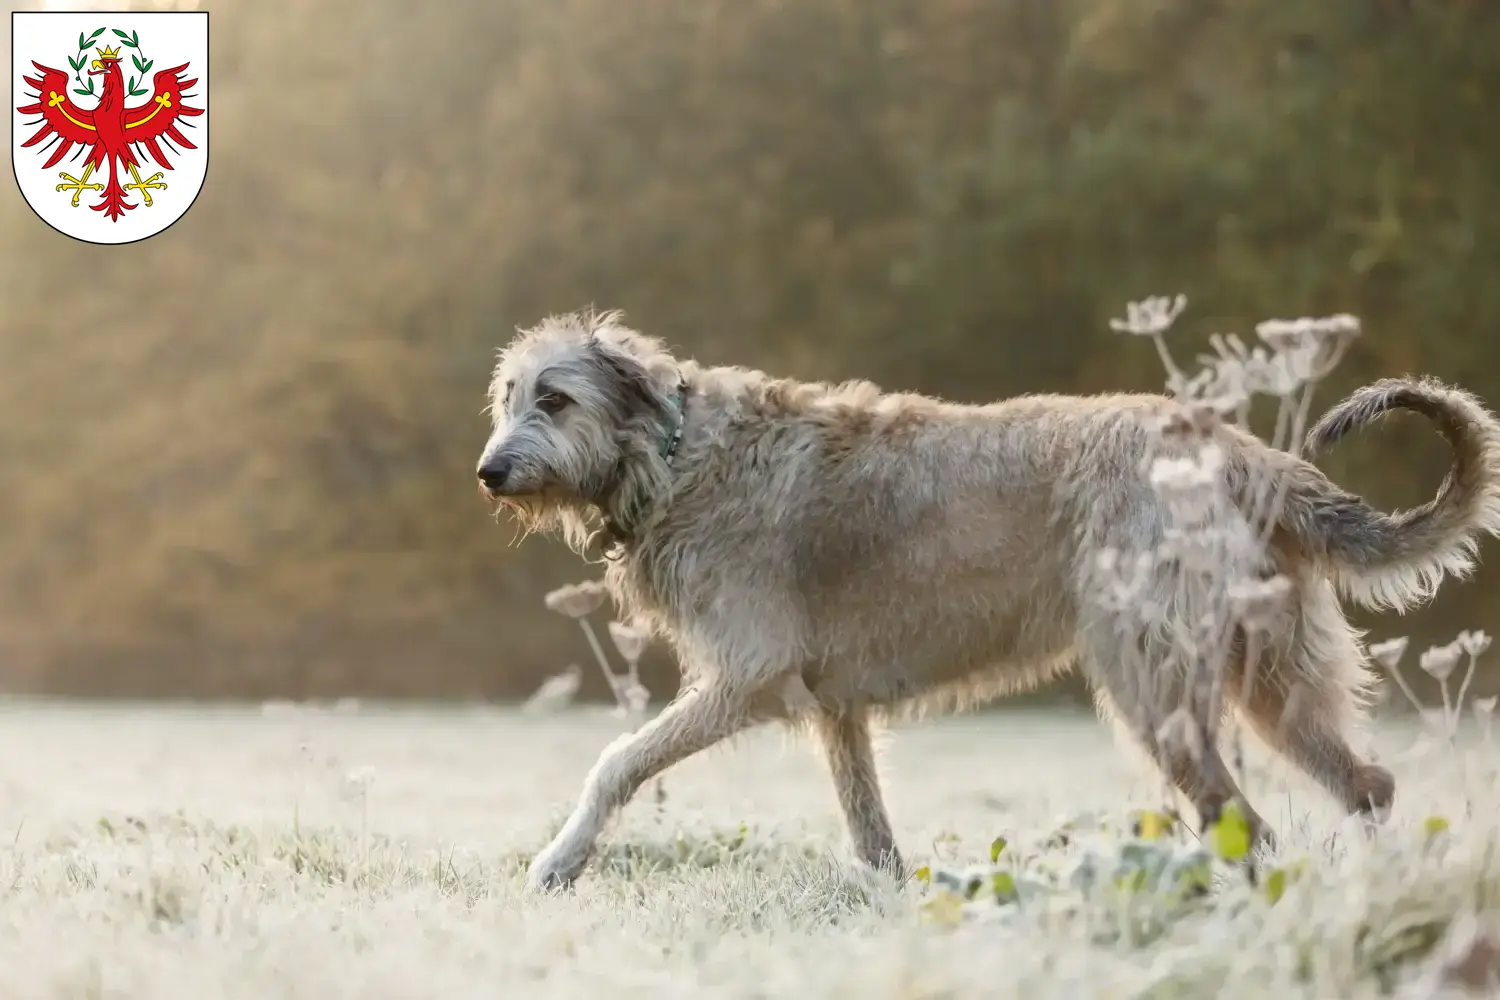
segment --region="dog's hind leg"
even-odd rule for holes
[[[1208,685],[1174,683],[1172,668],[1165,663],[1171,653],[1158,642],[1142,642],[1132,653],[1125,648],[1135,644],[1105,631],[1086,642],[1084,663],[1103,713],[1113,715],[1118,726],[1137,740],[1169,780],[1192,804],[1203,828],[1217,821],[1227,803],[1236,800],[1249,826],[1253,844],[1269,846],[1275,841],[1270,831],[1237,784],[1218,747],[1214,724],[1222,714]],[[1124,662],[1127,655],[1140,662]]]
[[[528,888],[543,892],[569,885],[581,872],[606,824],[646,781],[677,762],[736,734],[756,720],[750,710],[755,689],[718,682],[687,690],[642,727],[615,740],[602,753],[587,778],[577,806],[561,830],[531,864],[527,878]]]
[[[847,712],[819,711],[813,718],[814,729],[822,745],[853,846],[859,857],[870,866],[897,874],[904,874],[904,866],[895,841],[879,784],[868,719],[863,712],[852,710]]]
[[[1242,715],[1259,737],[1327,789],[1350,814],[1359,814],[1371,820],[1384,820],[1396,793],[1394,779],[1386,768],[1359,758],[1331,716],[1327,692],[1317,685],[1298,680],[1287,683],[1280,678],[1261,680],[1239,702]]]
[[[1373,822],[1385,819],[1395,795],[1394,779],[1387,769],[1361,758],[1351,747],[1345,731],[1358,718],[1363,666],[1360,650],[1330,593],[1324,592],[1305,596],[1295,636],[1289,646],[1270,651],[1231,678],[1228,691],[1246,722],[1259,737],[1327,789],[1350,814],[1358,814]]]

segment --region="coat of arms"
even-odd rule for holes
[[[133,242],[161,232],[187,212],[203,183],[207,165],[207,12],[120,14],[44,12],[12,14],[13,163],[20,190],[34,211],[53,228],[84,241],[109,244]]]

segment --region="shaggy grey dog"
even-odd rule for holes
[[[581,553],[599,536],[612,545],[605,581],[624,613],[672,644],[683,668],[682,691],[656,717],[603,751],[568,822],[531,865],[529,884],[539,890],[568,884],[581,872],[604,825],[646,780],[679,761],[762,721],[785,720],[809,726],[821,742],[855,849],[871,865],[902,868],[878,781],[870,729],[872,716],[898,709],[956,708],[1029,687],[1077,663],[1108,714],[1122,720],[1205,820],[1242,795],[1211,736],[1222,705],[1195,695],[1171,663],[1171,628],[1143,628],[1097,594],[1100,555],[1156,549],[1168,530],[1164,502],[1142,475],[1142,461],[1161,445],[1159,418],[1180,405],[1153,395],[1029,396],[977,407],[881,391],[869,383],[811,384],[676,358],[658,342],[622,326],[617,314],[556,316],[519,335],[503,352],[491,386],[494,428],[477,467],[482,491],[534,530],[557,531]],[[1428,597],[1446,574],[1468,572],[1479,535],[1500,533],[1500,424],[1468,394],[1425,380],[1381,382],[1357,392],[1322,418],[1309,443],[1326,444],[1396,408],[1413,410],[1433,420],[1454,449],[1454,466],[1436,498],[1415,510],[1386,515],[1331,483],[1315,466],[1228,426],[1215,431],[1222,461],[1215,474],[1232,495],[1258,474],[1278,477],[1285,494],[1262,560],[1224,569],[1254,578],[1274,569],[1291,582],[1285,611],[1247,684],[1243,641],[1231,649],[1217,693],[1260,737],[1316,779],[1352,813],[1382,816],[1395,795],[1392,775],[1351,747],[1369,682],[1364,651],[1340,610],[1338,592],[1369,605],[1403,606]],[[1152,564],[1142,599],[1171,611],[1183,571],[1180,560]],[[1157,737],[1182,704],[1189,706],[1197,743]],[[1243,804],[1258,835],[1267,835],[1259,816]]]

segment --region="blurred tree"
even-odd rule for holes
[[[537,613],[545,588],[592,571],[540,540],[512,549],[512,530],[488,525],[471,485],[489,364],[513,327],[577,306],[623,307],[637,325],[708,361],[748,363],[808,377],[862,377],[959,398],[1161,386],[1155,354],[1107,329],[1130,298],[1183,291],[1192,301],[1177,349],[1190,358],[1210,330],[1242,332],[1266,316],[1353,311],[1367,334],[1322,399],[1379,375],[1423,369],[1499,399],[1500,140],[1489,126],[1500,91],[1500,19],[1493,5],[1459,0],[1367,0],[1294,6],[1262,0],[780,0],[459,2],[431,12],[396,2],[267,0],[215,10],[212,171],[199,205],[167,234],[127,249],[92,247],[58,237],[15,202],[0,206],[0,451],[0,641],[14,686],[97,693],[516,695],[577,654],[574,631]],[[1426,430],[1400,424],[1344,446],[1324,464],[1338,480],[1388,506],[1428,496],[1446,461]],[[1425,642],[1497,618],[1500,578],[1488,571],[1403,624]],[[145,313],[118,308],[131,289],[165,274],[176,291]],[[660,660],[647,678],[660,694],[672,685]]]

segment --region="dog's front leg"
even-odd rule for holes
[[[548,891],[571,884],[584,867],[600,833],[612,817],[647,780],[681,760],[732,736],[750,723],[750,692],[717,682],[704,687],[687,690],[642,727],[613,741],[602,753],[587,778],[578,803],[565,825],[533,862],[528,873],[528,887],[534,891]]]
[[[888,871],[900,877],[904,875],[904,865],[896,844],[880,789],[868,720],[858,710],[842,713],[820,712],[815,718],[815,725],[835,787],[842,812],[857,855],[871,867]]]

